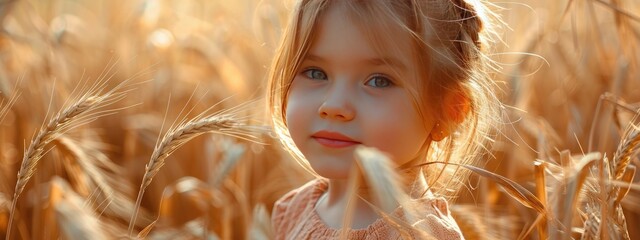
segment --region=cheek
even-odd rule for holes
[[[308,124],[310,122],[313,112],[310,106],[309,98],[304,97],[305,93],[296,88],[295,84],[293,84],[289,92],[287,103],[285,107],[286,118],[285,119],[289,133],[292,138],[297,146],[301,138],[301,136],[305,135]]]
[[[407,109],[392,108],[393,111],[385,113],[379,113],[377,117],[368,122],[367,133],[368,137],[371,141],[369,145],[371,145],[389,154],[393,157],[394,161],[400,164],[404,163],[418,156],[422,147],[427,139],[428,135],[423,120],[411,106]]]
[[[295,103],[290,102],[287,104],[286,111],[286,123],[290,133],[292,137],[301,130],[301,126],[304,122],[305,118],[305,114],[302,113],[301,110]]]

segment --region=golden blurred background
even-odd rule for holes
[[[291,5],[291,0],[180,1],[174,0],[8,0],[0,1],[0,236],[6,236],[11,221],[11,239],[101,239],[126,238],[145,170],[164,136],[191,119],[201,120],[221,111],[233,114],[237,123],[266,128],[269,124],[265,110],[266,72]],[[505,193],[503,183],[490,178],[472,177],[451,210],[468,239],[571,239],[640,239],[640,187],[635,169],[639,162],[635,149],[640,139],[635,128],[640,94],[639,59],[640,27],[640,2],[633,0],[516,0],[507,2],[492,1],[492,7],[504,20],[492,59],[497,63],[495,78],[507,115],[497,140],[480,167],[507,178],[535,195],[543,203],[545,215],[526,206],[527,201]],[[269,216],[273,203],[286,192],[312,178],[291,160],[268,131],[215,131],[211,134],[194,134],[168,153],[142,196],[139,213],[132,230],[134,236],[159,239],[271,239]],[[223,126],[220,118],[209,125],[213,128]],[[77,119],[63,117],[77,113]]]

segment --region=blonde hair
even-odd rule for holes
[[[453,162],[459,164],[475,164],[488,149],[486,144],[491,137],[499,115],[500,104],[494,93],[494,84],[489,75],[490,63],[485,53],[494,35],[489,28],[495,17],[479,0],[357,0],[350,1],[332,0],[300,0],[296,5],[285,29],[270,70],[267,98],[275,130],[288,151],[292,153],[300,165],[311,172],[314,172],[290,138],[286,125],[286,106],[289,87],[308,51],[315,36],[318,20],[324,11],[330,7],[339,4],[348,9],[353,21],[359,24],[377,51],[381,53],[394,51],[393,47],[386,44],[394,37],[385,30],[394,28],[403,30],[412,37],[414,50],[412,58],[420,69],[415,69],[423,81],[412,83],[413,88],[407,88],[408,92],[413,96],[417,110],[423,116],[429,115],[438,122],[451,126],[450,135],[441,141],[427,146],[429,155],[425,161]],[[452,197],[465,182],[469,173],[458,168],[439,164],[431,164],[421,170],[425,172],[432,190],[437,194]],[[452,94],[464,99],[453,104],[444,97]]]

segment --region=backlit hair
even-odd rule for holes
[[[485,54],[494,35],[490,28],[495,18],[480,0],[301,0],[296,3],[277,50],[269,73],[268,102],[276,132],[285,146],[305,169],[313,171],[293,142],[286,127],[286,109],[288,90],[316,36],[318,22],[324,11],[331,7],[344,7],[353,21],[358,24],[376,51],[385,56],[398,51],[393,44],[393,34],[388,34],[390,29],[399,29],[412,37],[412,56],[405,56],[416,63],[419,78],[419,82],[408,82],[406,89],[414,100],[414,105],[421,116],[429,116],[439,123],[452,127],[451,134],[440,142],[432,142],[428,149],[428,157],[415,165],[431,161],[450,162],[460,164],[475,164],[489,150],[486,143],[490,141],[500,112],[500,105],[494,93],[494,82],[489,78],[490,62]],[[424,168],[428,182],[434,192],[450,198],[465,182],[469,173],[456,167],[442,164],[431,164]],[[453,96],[455,101],[449,101],[445,105],[445,96]]]

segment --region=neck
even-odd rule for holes
[[[416,199],[431,195],[428,184],[424,175],[421,169],[415,176],[410,186],[411,186],[408,193],[409,193],[410,197]]]
[[[360,229],[365,228],[377,220],[380,216],[369,205],[366,201],[371,202],[371,198],[368,193],[361,188],[357,192],[357,196],[353,197],[350,193],[349,179],[341,180],[329,179],[327,192],[320,198],[316,206],[318,214],[325,223],[328,226],[335,229],[341,229],[344,224],[345,216],[351,216],[351,224],[348,224],[351,229]]]

